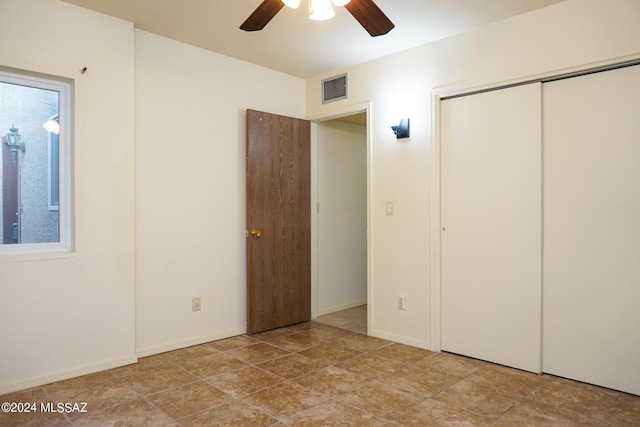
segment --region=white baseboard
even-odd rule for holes
[[[85,375],[94,373],[127,365],[138,362],[135,354],[98,363],[62,371],[30,378],[10,383],[0,384],[0,395],[30,388]]]
[[[398,343],[407,345],[427,350],[431,350],[430,343],[429,341],[416,339],[411,337],[408,337],[374,329],[370,329],[369,335],[373,337],[384,339]]]
[[[157,346],[136,349],[136,353],[138,357],[144,357],[180,349],[210,342],[235,336],[246,334],[246,328],[238,328],[240,329],[230,330],[208,336],[191,338],[186,340],[177,341]]]
[[[338,306],[323,308],[318,308],[317,312],[317,316],[321,316],[357,307],[367,304],[367,299],[358,301],[344,304]]]
[[[209,342],[244,334],[246,333],[246,328],[239,328],[204,337],[199,337],[147,348],[137,349],[135,355],[131,355],[120,358],[58,372],[30,378],[10,383],[0,384],[0,395],[9,393],[68,379],[136,363],[138,358],[180,349]]]

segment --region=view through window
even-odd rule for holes
[[[66,83],[0,72],[0,121],[1,149],[0,176],[2,185],[0,199],[0,230],[1,252],[10,252],[16,249],[57,247],[68,248],[65,205],[67,168],[64,160],[66,151],[64,121],[59,120],[65,116],[64,108],[67,91]]]

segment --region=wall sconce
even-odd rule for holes
[[[409,118],[404,118],[400,120],[400,124],[397,126],[391,126],[391,128],[394,132],[398,140],[399,139],[403,138],[407,138],[410,136],[409,129]]]
[[[11,154],[12,163],[17,163],[17,154],[18,150],[24,153],[25,151],[25,143],[21,141],[21,136],[18,132],[19,129],[12,124],[12,126],[9,130],[9,133],[6,134],[6,143],[9,147]]]

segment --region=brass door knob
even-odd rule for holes
[[[252,229],[251,231],[251,235],[254,237],[259,238],[261,237],[262,233],[260,230]]]

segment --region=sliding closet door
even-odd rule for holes
[[[442,346],[443,350],[535,372],[540,372],[541,278],[541,84],[531,84],[446,100],[441,102],[441,158],[442,286]]]
[[[544,84],[544,227],[543,368],[546,372],[640,395],[640,65]]]

